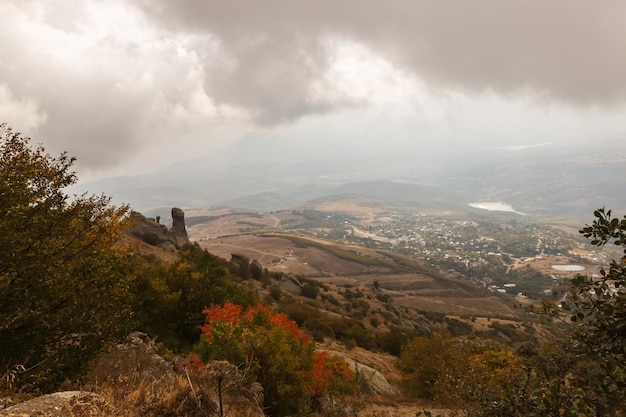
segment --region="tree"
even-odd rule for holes
[[[608,271],[602,269],[599,279],[585,276],[578,276],[570,282],[569,300],[560,306],[568,313],[572,326],[572,337],[575,349],[580,356],[598,363],[597,374],[591,382],[597,389],[597,406],[604,414],[625,412],[622,405],[626,397],[626,215],[622,220],[612,217],[611,211],[603,208],[594,212],[595,219],[591,225],[587,225],[579,231],[586,237],[592,239],[590,243],[600,248],[610,243],[624,249],[621,259],[611,261]]]
[[[435,395],[435,384],[440,380],[445,369],[446,363],[450,360],[449,356],[451,344],[450,339],[439,335],[431,337],[417,337],[405,343],[401,349],[399,365],[405,375],[403,383],[405,392],[409,395],[419,398],[433,399]]]
[[[512,413],[516,408],[516,394],[524,380],[524,371],[520,357],[510,349],[494,341],[469,338],[453,338],[436,335],[432,337],[417,337],[406,343],[403,347],[399,363],[405,374],[404,385],[406,394],[419,398],[434,399],[454,409],[463,410],[464,414],[478,416],[522,415]]]
[[[123,250],[113,248],[126,224],[128,207],[114,208],[106,196],[67,196],[63,190],[78,181],[71,169],[74,159],[63,153],[55,158],[46,153],[42,146],[31,147],[28,139],[4,124],[0,124],[0,353],[0,367],[8,372],[8,380],[44,389],[52,388],[60,380],[78,375],[88,360],[106,342],[126,331],[130,316],[127,287],[126,267],[131,260]]]

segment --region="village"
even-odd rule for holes
[[[326,214],[326,218],[337,228],[332,232],[325,228],[323,238],[392,251],[425,260],[439,268],[443,273],[472,281],[492,292],[504,293],[523,298],[527,296],[538,297],[550,296],[562,288],[562,284],[577,274],[586,274],[597,276],[601,267],[609,265],[611,252],[594,250],[582,236],[553,227],[548,223],[535,223],[525,218],[519,220],[519,216],[489,218],[479,216],[471,217],[459,214],[384,212],[365,222],[334,213]]]

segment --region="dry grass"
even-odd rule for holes
[[[207,373],[202,370],[185,374],[166,375],[159,379],[151,380],[147,379],[137,380],[132,378],[126,382],[120,383],[113,381],[107,381],[94,388],[100,395],[106,399],[106,407],[100,410],[110,417],[186,416],[197,417],[220,416],[219,399],[215,389],[216,384]],[[229,406],[224,409],[224,414],[233,417],[259,417],[264,414],[255,402],[246,393],[245,389],[224,393],[223,402]]]
[[[211,363],[205,367],[192,360],[181,360],[174,366],[155,353],[155,348],[152,342],[131,346],[115,347],[104,353],[92,362],[85,388],[102,396],[106,401],[106,407],[101,407],[101,415],[113,417],[182,416],[201,417],[212,416],[249,417],[259,417],[263,415],[253,391],[247,388],[244,377],[238,377],[236,373],[228,374],[222,386],[222,403],[227,405],[220,410],[220,398],[217,392],[216,369]]]

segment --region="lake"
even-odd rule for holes
[[[477,202],[467,204],[472,207],[486,210],[491,211],[497,211],[510,212],[525,215],[525,213],[517,212],[519,211],[514,210],[512,206],[508,204],[501,202]]]
[[[552,268],[559,271],[573,272],[577,272],[584,271],[586,267],[579,265],[552,265]]]

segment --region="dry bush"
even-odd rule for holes
[[[186,377],[181,375],[173,375],[167,378],[150,382],[142,382],[137,385],[130,385],[121,391],[118,386],[112,385],[102,386],[103,394],[113,400],[112,404],[115,410],[115,417],[134,417],[161,416],[165,417],[186,416],[195,417],[215,415],[216,406],[214,401],[206,395],[206,393],[190,384]]]
[[[260,417],[264,415],[258,404],[258,392],[246,386],[245,377],[235,366],[227,363],[210,363],[204,366],[193,358],[187,358],[174,365],[159,356],[152,341],[141,335],[129,338],[129,342],[114,347],[103,353],[91,363],[90,371],[87,378],[87,388],[101,393],[109,403],[108,415],[112,417],[182,416],[197,417],[215,416],[246,417]]]
[[[206,366],[200,370],[195,372],[189,371],[183,374],[175,374],[149,382],[145,380],[139,382],[121,385],[111,384],[103,384],[100,389],[102,393],[111,403],[113,412],[110,416],[121,417],[146,417],[151,416],[176,417],[180,416],[199,417],[213,416],[218,417],[262,417],[263,413],[247,389],[235,390],[223,390],[222,397],[223,408],[221,408],[214,377]]]

